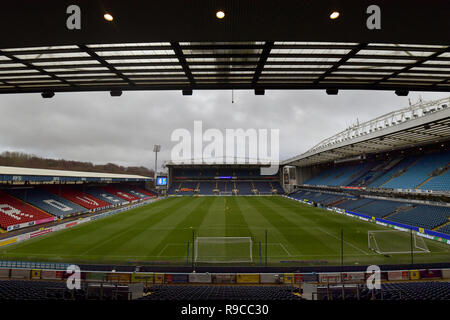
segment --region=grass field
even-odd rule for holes
[[[0,249],[0,259],[7,260],[48,261],[74,263],[146,263],[166,261],[182,265],[191,262],[193,231],[196,237],[250,237],[253,241],[253,262],[245,264],[257,265],[265,260],[265,251],[267,246],[267,260],[270,265],[314,264],[337,265],[341,264],[341,245],[340,236],[342,228],[344,235],[343,249],[345,265],[363,264],[390,264],[411,262],[411,254],[380,255],[368,249],[368,230],[384,230],[379,226],[335,213],[301,204],[295,201],[281,197],[216,197],[174,197],[156,202],[145,206],[16,244]],[[415,253],[414,263],[429,262],[450,262],[450,246],[430,240],[425,240],[430,253]],[[238,247],[223,246],[213,251],[225,253],[224,261],[232,260],[237,256],[249,256],[249,244]],[[403,241],[409,241],[409,236],[391,239],[397,245]],[[268,241],[266,247],[265,236],[266,229]],[[187,259],[189,241],[189,258]]]

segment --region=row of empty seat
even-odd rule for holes
[[[229,300],[252,301],[271,300],[275,301],[294,300],[302,300],[301,291],[297,287],[276,285],[264,286],[250,286],[178,285],[174,286],[166,285],[152,286],[144,288],[144,295],[140,300],[198,301],[211,300]],[[371,290],[364,285],[354,286],[348,286],[343,290],[339,286],[331,287],[316,297],[322,300],[405,300],[414,301],[427,300],[446,301],[450,300],[450,281],[426,281],[424,282],[405,282],[383,283],[380,289]],[[76,290],[69,290],[64,282],[34,281],[10,280],[0,282],[0,300],[56,300],[117,299],[126,298],[122,295],[111,294],[106,289],[102,297],[95,293],[86,293],[86,287],[83,283],[81,288]]]
[[[421,155],[413,155],[387,160],[371,160],[361,163],[354,163],[334,166],[323,170],[321,173],[305,181],[304,184],[309,185],[350,186],[362,186],[372,188],[401,189],[416,189],[446,191],[450,191],[450,151],[444,151]]]
[[[279,194],[283,194],[283,191],[278,181],[180,181],[174,181],[169,189],[168,193],[172,195],[195,195],[193,194],[207,195],[232,194],[235,190],[238,195],[246,195],[269,194],[275,193]]]
[[[111,207],[141,200],[147,199],[155,195],[152,193],[135,187],[122,185],[120,186],[88,187],[63,185],[50,185],[39,187],[19,187],[6,189],[0,192],[0,228],[6,230],[10,227],[20,225],[24,227],[22,224],[34,221],[35,223],[48,222],[53,217],[63,218],[68,216],[92,211],[101,210]]]
[[[388,220],[412,226],[438,231],[443,233],[450,234],[450,228],[448,223],[450,223],[450,207],[425,205],[400,201],[385,200],[370,198],[358,198],[342,194],[331,193],[316,191],[300,190],[290,195],[290,196],[296,199],[303,200],[308,200],[328,206],[332,206],[354,212],[359,213],[378,218],[384,218]]]

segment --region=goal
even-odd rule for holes
[[[194,249],[195,253],[195,262],[206,263],[250,263],[253,261],[252,254],[252,249],[253,243],[251,237],[197,237],[195,240],[195,245]]]
[[[379,254],[400,254],[409,253],[413,250],[413,253],[426,253],[430,252],[423,237],[407,232],[396,230],[378,230],[374,231],[368,231],[368,243],[369,249]]]

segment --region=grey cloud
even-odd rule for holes
[[[230,91],[196,91],[193,96],[182,96],[180,92],[126,92],[119,98],[111,98],[108,93],[57,93],[53,99],[42,99],[38,94],[0,95],[0,151],[21,151],[36,154],[40,156],[103,163],[112,162],[123,165],[143,165],[152,168],[154,161],[152,150],[153,144],[161,144],[163,148],[158,159],[169,160],[171,147],[170,136],[173,130],[181,127],[192,131],[194,120],[203,120],[203,129],[212,128],[224,129],[229,128],[280,129],[280,158],[284,159],[304,152],[320,141],[344,129],[358,118],[361,122],[408,105],[408,98],[395,96],[393,92],[365,91],[341,91],[338,96],[328,96],[322,91],[266,91],[266,96],[256,96],[250,91],[235,91],[233,104]],[[445,93],[420,93],[424,100],[446,97]],[[413,102],[417,101],[419,93],[411,93],[409,97]]]

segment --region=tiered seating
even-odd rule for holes
[[[388,182],[392,177],[408,167],[409,166],[417,159],[417,156],[411,156],[413,157],[408,157],[403,159],[395,164],[394,166],[390,167],[388,166],[389,169],[383,174],[379,176],[374,180],[369,183],[368,187],[375,188],[377,188]]]
[[[364,285],[359,285],[359,299],[355,287],[346,287],[344,293],[341,287],[338,286],[329,288],[321,297],[322,300],[341,300],[345,298],[345,300],[395,300],[415,300],[419,301],[430,300],[448,300],[450,295],[450,282],[436,282],[429,281],[425,282],[409,282],[387,283],[381,284],[381,290],[371,290]]]
[[[204,285],[200,286],[196,285],[189,285],[163,286],[153,286],[146,289],[146,293],[151,293],[141,299],[146,300],[230,300],[302,300],[299,296],[292,294],[296,291],[293,287],[281,286],[224,286]]]
[[[87,209],[72,202],[57,195],[51,193],[43,189],[37,188],[31,189],[16,189],[8,190],[9,193],[18,198],[31,204],[36,207],[53,215],[59,217],[63,217],[74,214],[79,213],[86,212]]]
[[[216,187],[216,183],[214,182],[209,182],[207,181],[203,182],[204,181],[200,182],[200,194],[207,195],[212,195],[214,194],[213,191],[215,188]]]
[[[405,282],[400,283],[388,283],[382,284],[382,289],[384,292],[384,298],[387,300],[450,300],[450,282],[411,282],[413,283]]]
[[[284,191],[279,182],[280,181],[274,181],[276,182],[271,182],[271,183],[273,187],[273,188],[277,190],[277,194],[283,194],[284,192]]]
[[[252,191],[252,187],[251,183],[246,181],[241,181],[243,182],[236,182],[236,186],[239,191],[238,192],[239,195],[254,195],[254,193]]]
[[[382,200],[377,200],[368,203],[362,206],[357,209],[357,212],[365,214],[379,218],[385,217],[385,216],[394,212],[398,207],[405,206],[406,204],[401,202]]]
[[[384,185],[383,188],[394,188],[392,189],[401,188],[416,188],[420,184],[429,178],[432,172],[436,169],[440,167],[446,166],[449,162],[450,158],[450,152],[446,152],[442,153],[435,153],[426,155],[421,158],[417,161],[403,174],[393,179]]]
[[[54,186],[49,186],[47,189],[54,194],[59,195],[66,199],[83,207],[92,210],[99,210],[104,209],[110,207],[110,203],[98,199],[91,195],[84,193],[80,190],[75,189],[68,186],[60,186],[62,187]]]
[[[370,203],[374,201],[373,199],[365,198],[359,198],[361,199],[353,200],[346,200],[340,203],[335,207],[338,207],[347,210],[351,211],[355,211],[358,208]]]
[[[199,182],[193,181],[184,181],[181,188],[178,192],[178,195],[194,195],[196,187],[197,187],[198,183]]]
[[[450,217],[450,207],[442,207],[423,205],[419,205],[414,208],[410,210],[397,213],[389,217],[389,220],[414,226],[421,227],[428,229],[432,229],[447,222]]]
[[[151,197],[156,197],[157,195],[157,194],[151,191],[136,187],[132,186],[129,188],[131,188],[142,194],[144,194]]]
[[[272,189],[269,182],[265,181],[254,181],[253,184],[255,188],[256,189],[257,189],[259,193],[271,193],[272,191]]]
[[[442,174],[434,177],[430,180],[421,186],[420,187],[419,189],[427,190],[446,191],[450,190],[450,169],[449,169]]]
[[[6,230],[10,226],[35,221],[51,218],[51,216],[9,195],[5,193],[0,191],[0,227]]]
[[[328,185],[332,186],[347,185],[351,183],[360,176],[360,172],[367,171],[367,164],[348,165],[340,166],[328,169],[318,176],[308,180],[303,184],[316,185]]]
[[[115,187],[110,186],[106,186],[102,188],[105,191],[125,200],[129,202],[135,202],[139,200],[140,200],[140,198],[121,190]]]
[[[85,192],[87,194],[91,195],[112,205],[117,205],[124,204],[125,201],[121,198],[116,196],[101,189],[96,187],[86,187]]]
[[[63,294],[66,290],[68,294],[67,297],[71,297],[72,293],[67,289],[67,285],[62,282],[34,281],[9,280],[7,281],[0,281],[0,300],[50,300],[63,299]],[[77,296],[81,299],[83,299],[84,289],[82,293],[77,290]]]
[[[129,186],[122,185],[117,188],[125,192],[141,199],[143,199],[145,200],[150,198],[150,196],[146,194],[142,193],[138,191],[133,188],[129,187]]]
[[[449,234],[450,234],[450,224],[448,224],[438,229],[437,231],[442,233]]]

